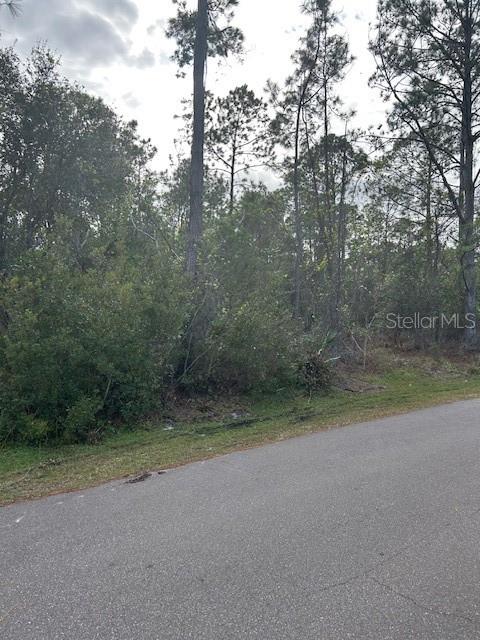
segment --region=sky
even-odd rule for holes
[[[4,45],[13,45],[21,56],[25,56],[36,44],[45,43],[61,57],[64,76],[79,82],[90,92],[100,96],[125,118],[138,120],[141,135],[151,139],[158,150],[156,165],[159,169],[168,168],[170,154],[175,152],[174,141],[179,122],[173,117],[181,112],[181,100],[189,97],[191,90],[190,73],[184,80],[176,77],[177,66],[169,59],[175,46],[164,34],[168,18],[176,13],[171,0],[21,0],[21,15],[12,19],[3,7],[0,16],[0,29]],[[243,30],[245,37],[245,52],[241,61],[231,59],[219,65],[209,63],[206,87],[217,95],[225,95],[230,89],[246,83],[260,95],[269,79],[281,85],[292,69],[291,56],[307,24],[300,10],[300,0],[240,0],[234,23]],[[356,109],[355,125],[364,127],[382,122],[384,110],[376,92],[368,87],[368,79],[373,71],[373,59],[367,49],[370,29],[375,19],[376,0],[333,0],[333,8],[340,13],[340,28],[347,36],[355,59],[340,90],[345,106]]]

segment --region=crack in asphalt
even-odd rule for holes
[[[375,570],[386,565],[393,560],[400,557],[411,549],[433,538],[452,526],[452,522],[448,521],[438,528],[402,547],[393,553],[379,561],[367,566],[361,571],[341,581],[325,585],[319,589],[319,592],[323,592],[346,586],[358,580],[364,579],[371,580],[386,588],[390,588],[387,584],[382,582],[376,578],[370,576]],[[455,616],[477,626],[477,622],[467,616],[432,611],[447,616]],[[476,509],[472,512],[463,514],[468,518],[474,517],[480,513],[480,509]],[[409,597],[399,592],[396,594],[409,600]],[[412,602],[421,608],[422,606],[417,603],[412,598]],[[391,588],[392,592],[395,590]]]
[[[384,582],[373,577],[367,577],[367,579],[383,588],[390,593],[395,595],[407,601],[416,607],[424,611],[434,614],[449,618],[452,618],[465,621],[476,628],[480,629],[479,623],[474,619],[468,616],[459,613],[443,611],[440,609],[423,604],[419,602],[413,597],[398,590],[387,583]]]

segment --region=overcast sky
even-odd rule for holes
[[[165,38],[164,31],[168,18],[176,12],[170,0],[22,0],[22,15],[12,20],[3,8],[0,16],[3,44],[13,44],[20,54],[25,55],[36,43],[45,42],[62,57],[64,75],[82,83],[88,90],[101,96],[126,118],[138,120],[142,135],[150,137],[158,149],[157,167],[166,168],[172,150],[177,124],[173,116],[181,111],[181,100],[189,95],[191,88],[191,76],[183,80],[176,79],[176,66],[169,60],[174,44]],[[246,83],[258,92],[262,91],[268,79],[281,83],[291,70],[290,57],[304,31],[305,20],[300,11],[300,0],[240,0],[234,23],[244,31],[246,49],[243,62],[230,61],[219,66],[209,65],[207,87],[219,95],[238,85]],[[368,78],[374,67],[368,48],[369,25],[374,23],[376,0],[334,0],[334,8],[340,12],[342,27],[347,34],[355,61],[342,88],[344,103],[357,109],[357,125],[364,126],[381,121],[383,110],[377,96],[368,86]]]

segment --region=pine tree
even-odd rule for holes
[[[244,85],[230,91],[227,96],[217,98],[213,103],[208,118],[207,148],[214,167],[221,172],[227,172],[229,183],[229,210],[233,213],[237,177],[243,173],[244,177],[250,170],[270,165],[273,161],[273,144],[272,137],[269,133],[269,125],[270,121],[267,109],[267,104]]]
[[[381,88],[386,99],[393,98],[394,106],[390,115],[390,124],[393,129],[406,131],[425,146],[434,169],[442,179],[452,207],[459,221],[459,253],[463,283],[465,324],[464,343],[469,348],[476,346],[477,334],[475,327],[477,296],[475,253],[476,248],[475,225],[475,196],[479,175],[475,165],[476,150],[480,134],[480,37],[480,4],[475,0],[379,0],[376,38],[370,46],[376,57],[377,69],[373,82]]]
[[[241,31],[230,25],[234,9],[238,4],[238,0],[198,0],[197,11],[188,10],[185,0],[172,0],[178,7],[177,16],[169,21],[167,36],[176,39],[178,45],[174,57],[181,71],[193,62],[193,122],[190,179],[190,211],[187,235],[186,260],[186,272],[195,279],[198,271],[198,254],[202,236],[203,222],[204,178],[205,112],[205,71],[207,58],[226,57],[232,53],[238,53],[242,50],[243,36]]]

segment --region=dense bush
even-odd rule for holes
[[[159,261],[149,260],[145,264],[135,265],[125,258],[110,260],[107,267],[97,266],[85,271],[74,270],[54,260],[55,252],[43,251],[23,262],[16,275],[3,283],[0,293],[0,305],[8,318],[7,328],[0,337],[0,440],[20,441],[32,444],[55,440],[95,442],[109,423],[134,419],[159,407],[165,392],[174,383],[186,391],[263,391],[300,383],[311,391],[329,386],[331,369],[325,361],[311,371],[310,346],[302,337],[301,329],[291,316],[265,297],[253,296],[236,307],[217,309],[198,348],[201,356],[188,359],[185,348],[191,311],[178,292],[181,274],[170,271]]]
[[[240,302],[236,299],[216,298],[207,321],[207,330],[197,346],[198,356],[188,355],[189,321],[195,314],[179,291],[186,290],[181,272],[154,256],[133,258],[123,250],[107,260],[93,253],[88,270],[74,269],[51,245],[22,259],[11,277],[3,281],[0,290],[0,306],[7,321],[0,336],[0,440],[19,441],[32,444],[55,440],[96,442],[108,424],[132,420],[159,407],[166,390],[176,383],[186,391],[235,391],[268,390],[299,383],[298,370],[310,355],[312,345],[302,337],[302,328],[270,298],[257,292]],[[330,370],[326,364],[320,373],[317,367],[314,376],[304,363],[300,383],[310,390],[328,386]]]
[[[214,320],[208,343],[209,356],[208,363],[208,377],[215,387],[222,389],[234,389],[238,391],[248,391],[254,388],[261,390],[270,389],[286,383],[290,383],[294,377],[296,359],[298,358],[298,328],[292,320],[291,313],[280,310],[271,303],[257,296],[247,300],[237,307],[225,311]]]
[[[88,440],[99,430],[104,422],[118,418],[129,419],[148,411],[158,405],[162,392],[174,367],[183,319],[184,307],[178,295],[168,282],[167,275],[157,271],[154,278],[127,262],[118,261],[107,269],[93,269],[87,272],[72,271],[64,266],[53,262],[44,252],[26,263],[18,274],[3,285],[0,300],[8,319],[8,329],[0,338],[0,439],[14,439],[35,442],[59,437],[70,440]]]

